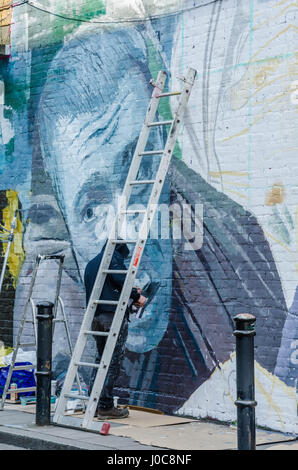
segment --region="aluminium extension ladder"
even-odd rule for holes
[[[7,394],[14,393],[18,393],[36,391],[36,386],[28,387],[13,389],[13,390],[9,388],[13,371],[20,370],[26,370],[33,369],[33,365],[25,365],[15,366],[18,351],[20,347],[32,347],[37,348],[37,325],[35,315],[35,307],[32,295],[40,262],[44,260],[58,260],[59,262],[58,275],[55,294],[53,312],[53,329],[52,334],[54,335],[55,324],[59,322],[64,323],[70,354],[73,355],[73,350],[71,342],[70,333],[65,313],[63,301],[59,295],[60,291],[62,274],[62,268],[64,260],[64,255],[41,255],[39,254],[36,259],[31,279],[27,298],[25,303],[24,310],[16,341],[16,346],[13,352],[11,362],[9,366],[8,373],[5,384],[0,404],[0,411],[3,410]],[[34,341],[29,343],[21,343],[24,328],[27,323],[33,324]],[[31,306],[32,320],[27,319],[28,306]],[[76,377],[77,382],[80,393],[82,394],[81,385],[77,375]],[[62,314],[62,318],[58,318],[57,313],[58,309],[59,304]]]
[[[130,167],[112,230],[109,236],[85,314],[60,396],[53,417],[53,423],[68,426],[70,416],[65,416],[65,410],[68,398],[80,398],[88,401],[83,418],[72,418],[71,427],[78,427],[86,429],[94,429],[93,421],[98,402],[106,377],[126,310],[128,306],[129,299],[151,225],[169,166],[179,130],[181,126],[185,110],[196,75],[196,71],[190,67],[187,74],[182,80],[184,82],[181,92],[162,93],[167,75],[163,70],[159,72],[155,83],[152,79],[150,83],[154,88],[152,95]],[[98,368],[90,396],[78,396],[71,393],[71,388],[79,367],[89,367]],[[107,336],[107,340],[100,364],[82,362],[83,353],[89,335]],[[116,309],[109,332],[103,332],[91,331],[91,325],[98,304],[115,305]],[[126,274],[120,296],[118,301],[100,300],[102,291],[106,277],[109,273]],[[135,245],[129,267],[125,270],[113,270],[109,269],[115,248],[120,244],[131,244]],[[136,185],[153,185],[146,210],[128,210],[127,206],[133,190]],[[154,121],[160,99],[173,95],[180,95],[177,109],[172,121]],[[121,229],[126,214],[142,213],[144,216],[139,228],[137,240],[126,240],[120,238]],[[145,151],[151,128],[155,126],[164,126],[171,125],[164,150]],[[138,180],[138,172],[144,155],[162,155],[155,178],[151,180]]]

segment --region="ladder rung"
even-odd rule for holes
[[[27,343],[19,344],[19,347],[29,347],[36,346],[36,343],[34,342],[32,343]]]
[[[95,368],[99,368],[100,366],[100,364],[96,363],[80,362],[74,362],[75,366],[82,366]]]
[[[51,260],[54,259],[64,260],[65,256],[63,255],[59,255],[55,254],[57,255],[39,255],[40,259],[44,260],[45,259]]]
[[[72,398],[85,400],[89,400],[89,396],[75,394],[67,393],[69,394],[64,394],[64,397],[68,398]]]
[[[182,93],[178,91],[175,92],[168,92],[162,93],[156,96],[158,98],[166,97],[171,96],[179,95]]]
[[[118,301],[104,300],[95,300],[94,302],[95,304],[110,305],[118,305]]]
[[[154,184],[155,182],[155,180],[135,180],[130,182],[130,185],[134,185],[149,184]]]
[[[110,243],[117,244],[133,244],[137,243],[137,240],[127,240],[121,239],[117,240],[115,239],[110,241],[112,242]]]
[[[32,364],[28,365],[18,366],[14,366],[13,369],[14,371],[21,370],[25,370],[34,369],[34,365]]]
[[[170,121],[160,121],[152,122],[148,124],[148,127],[159,126],[165,125],[169,125],[173,123],[173,120],[168,120]]]
[[[22,388],[10,389],[6,392],[9,394],[27,392],[32,391],[36,391],[36,387],[26,387]]]
[[[62,322],[65,323],[65,320],[63,319],[53,319],[53,322],[56,323]]]
[[[128,270],[103,270],[103,273],[106,274],[127,274]]]
[[[141,153],[139,153],[139,156],[150,155],[159,154],[163,154],[164,150],[154,150],[152,151],[145,151]]]
[[[93,331],[89,330],[85,330],[83,333],[87,335],[91,335],[100,336],[108,336],[109,334],[109,332]]]

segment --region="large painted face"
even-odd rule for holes
[[[135,34],[132,44],[129,32],[116,31],[72,41],[58,53],[52,64],[39,106],[39,127],[42,150],[47,169],[52,179],[70,234],[74,250],[82,273],[86,265],[102,248],[110,232],[115,216],[118,199],[121,193],[149,100],[148,73],[145,54],[146,50],[142,37]],[[171,248],[169,240],[152,240],[147,244],[138,278],[137,285],[142,288],[146,285],[154,295],[140,318],[131,319],[127,346],[130,350],[142,353],[156,347],[166,331],[168,321],[171,284]],[[157,165],[152,161],[146,161],[141,169],[145,177]],[[150,141],[151,148],[160,148],[162,137],[156,132]],[[140,192],[136,200],[140,201],[145,194]],[[163,202],[170,196],[165,190]],[[56,84],[63,74],[61,86]],[[136,221],[132,219],[130,229],[135,225]]]

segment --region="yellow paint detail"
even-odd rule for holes
[[[3,45],[9,45],[10,43],[10,30],[12,11],[11,4],[12,6],[12,0],[0,0],[0,44]]]
[[[297,402],[296,392],[295,388],[287,385],[276,376],[264,368],[255,360],[254,362],[255,372],[255,397],[258,403],[257,412],[257,420],[258,418],[258,411],[261,406],[265,413],[265,406],[266,408],[267,416],[273,416],[275,415],[282,429],[284,429],[284,400],[286,399],[291,407],[293,408]],[[218,374],[222,375],[224,397],[227,397],[234,404],[236,397],[236,390],[230,386],[230,377],[234,377],[233,372],[236,373],[236,354],[234,351],[225,363],[219,363],[220,367],[212,375]],[[281,395],[283,401],[279,402]]]
[[[278,103],[274,106],[270,108],[265,112],[259,114],[257,118],[253,120],[249,127],[245,128],[241,131],[238,133],[223,139],[222,138],[222,142],[225,142],[241,136],[244,135],[249,132],[251,128],[268,114],[276,110],[277,108],[280,104],[280,102],[276,102]],[[265,86],[267,86],[280,79],[280,78],[287,77],[287,75],[283,75],[278,77],[270,82]],[[289,94],[290,90],[282,94],[275,98],[279,99]]]
[[[266,206],[272,206],[283,203],[285,199],[285,189],[283,184],[281,183],[275,183],[271,188],[266,194],[265,203]]]
[[[256,386],[257,391],[262,394],[267,401],[269,406],[268,412],[274,410],[278,418],[280,424],[282,428],[284,428],[283,423],[282,414],[283,414],[282,410],[276,401],[273,397],[273,391],[275,387],[282,389],[284,393],[288,396],[288,398],[296,401],[297,400],[294,388],[290,387],[285,384],[277,377],[269,372],[261,366],[255,360],[255,367],[263,376],[267,378],[271,386],[271,390],[267,389],[267,391],[258,378],[255,378]]]
[[[270,22],[275,21],[279,18],[286,13],[286,11],[292,8],[297,8],[298,6],[298,1],[294,2],[293,2],[284,7],[278,14],[266,21],[263,21],[265,22],[259,24],[253,28],[254,31],[259,29],[264,26],[269,24]],[[279,6],[286,2],[281,2],[282,3],[278,5]],[[276,5],[275,7],[277,7],[278,6]]]
[[[17,283],[21,267],[25,257],[25,253],[23,248],[22,237],[22,223],[18,212],[16,223],[16,227],[14,231],[14,236],[12,244],[11,243],[7,264],[9,271],[13,279],[13,284],[15,288]],[[18,195],[17,191],[11,190],[6,190],[6,197],[8,201],[8,205],[4,208],[2,213],[3,217],[3,224],[6,229],[9,230],[11,229],[11,223],[13,219],[15,212],[18,208]],[[5,256],[7,245],[6,243],[3,243],[2,256]]]
[[[7,366],[7,365],[4,360],[4,358],[12,352],[13,352],[13,348],[11,347],[6,347],[2,344],[0,344],[0,367],[4,367]]]
[[[255,58],[265,49],[276,39],[283,35],[287,32],[292,29],[296,32],[298,32],[298,28],[296,25],[292,24],[290,24],[274,36],[263,45],[252,57],[251,62],[258,59]]]
[[[211,171],[210,170],[209,175],[213,177],[218,178],[223,175],[239,176],[243,176],[247,177],[248,176],[248,172],[234,171]]]

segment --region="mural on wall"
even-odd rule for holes
[[[22,244],[22,233],[21,206],[18,197],[17,192],[13,190],[0,190],[0,228],[2,251],[0,259],[0,265],[1,281],[1,301],[0,324],[1,332],[0,349],[4,346],[13,347],[13,340],[11,332],[13,321],[14,298],[17,285],[17,281],[22,264],[24,260],[24,252]],[[13,219],[16,212],[16,221],[13,233],[13,238],[10,245],[8,243]],[[7,254],[6,266],[4,268],[4,262]]]
[[[29,6],[15,8],[15,44],[11,60],[1,65],[1,76],[5,90],[1,113],[2,138],[1,189],[15,189],[22,204],[23,241],[26,257],[18,278],[14,307],[14,320],[20,319],[36,254],[65,253],[61,293],[75,341],[86,304],[82,278],[85,265],[102,247],[108,234],[152,90],[149,81],[162,68],[168,72],[171,89],[180,89],[178,78],[190,65],[198,70],[198,75],[161,199],[162,204],[173,207],[191,207],[194,220],[196,204],[203,208],[203,245],[186,251],[184,238],[149,238],[138,277],[138,285],[152,294],[142,318],[131,318],[125,359],[117,391],[118,395],[133,404],[191,415],[229,420],[235,420],[233,316],[247,311],[257,317],[256,327],[257,401],[262,405],[257,413],[258,424],[292,432],[296,430],[297,342],[297,185],[290,168],[297,148],[294,123],[297,118],[297,108],[289,100],[290,83],[297,78],[297,52],[291,36],[297,34],[292,19],[297,9],[288,2],[258,1],[169,1],[160,12],[153,1],[130,0],[118,5],[115,1],[90,2],[89,10],[82,10],[71,0],[73,16],[51,1],[47,7],[48,13]],[[56,276],[55,266],[45,263],[36,296],[53,295]],[[19,17],[35,24],[49,21],[53,28],[31,30],[24,44]],[[146,149],[162,148],[166,136],[165,131],[155,130]],[[159,160],[150,158],[141,166],[142,178],[149,179]],[[159,109],[160,119],[168,119],[177,104],[174,97]],[[64,352],[64,338],[61,332],[56,335],[54,346],[55,354]],[[140,204],[148,194],[141,190],[133,196]],[[197,34],[197,24],[202,24],[202,39]],[[93,355],[94,347],[91,343],[86,355]],[[142,20],[152,14],[152,20]]]

